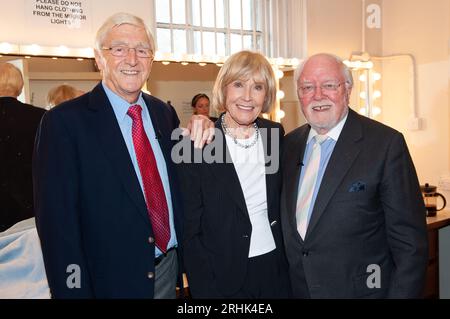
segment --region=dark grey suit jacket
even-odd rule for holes
[[[403,136],[393,129],[360,115],[350,109],[347,119],[324,174],[304,241],[297,232],[295,213],[301,164],[310,127],[305,125],[288,134],[285,139],[285,150],[282,161],[283,170],[282,217],[285,244],[290,267],[291,283],[295,297],[302,298],[416,298],[422,296],[427,262],[427,238],[425,210],[416,173]]]

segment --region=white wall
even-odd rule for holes
[[[150,84],[149,89],[152,95],[166,102],[170,100],[176,111],[181,123],[181,126],[185,127],[193,112],[191,105],[192,97],[198,93],[205,93],[211,98],[212,94],[211,93],[214,82],[202,81],[151,81]],[[212,109],[210,107],[210,115],[215,115]]]
[[[410,78],[407,60],[391,60],[383,63],[383,121],[403,132],[411,152],[418,174],[421,183],[428,182],[437,186],[441,175],[448,173],[450,160],[449,155],[449,131],[450,123],[448,87],[449,73],[448,43],[449,37],[449,0],[435,0],[431,2],[424,0],[391,0],[383,2],[383,55],[390,55],[400,53],[409,53],[415,57],[417,70],[416,88],[418,116],[423,120],[423,129],[416,131],[407,130],[407,120],[411,113],[407,105],[408,101],[412,98],[411,93],[404,89]],[[446,191],[446,195],[450,200],[450,192]]]
[[[352,51],[360,51],[362,47],[361,24],[362,0],[307,0],[307,51],[308,55],[323,52],[330,52],[335,54],[344,58],[348,58]]]

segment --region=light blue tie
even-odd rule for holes
[[[297,225],[297,229],[302,238],[305,238],[305,236],[308,224],[308,213],[311,205],[319,168],[321,153],[321,144],[329,137],[326,135],[316,135],[314,138],[314,142],[313,149],[311,154],[307,165],[306,165],[302,183],[300,186],[297,199],[296,214]]]

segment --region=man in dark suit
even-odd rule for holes
[[[20,102],[17,98],[21,93],[24,85],[23,78],[20,70],[10,63],[0,63],[0,177],[0,233],[18,222],[34,216],[33,207],[32,172],[31,173],[33,148],[36,131],[42,116],[46,110]]]
[[[348,107],[349,98],[353,83],[350,71],[339,58],[326,54],[318,54],[307,59],[296,71],[297,91],[303,113],[309,123],[286,135],[283,162],[282,218],[285,244],[290,267],[291,284],[296,298],[417,298],[422,296],[428,255],[425,210],[415,169],[402,134],[380,123],[359,115]]]
[[[41,242],[49,287],[54,298],[176,298],[176,281],[179,277],[181,264],[178,260],[181,237],[182,211],[176,173],[170,155],[172,146],[171,133],[180,124],[174,109],[158,99],[140,91],[149,77],[155,49],[153,37],[141,18],[124,13],[118,13],[109,18],[100,28],[96,37],[95,59],[104,79],[92,91],[53,109],[44,116],[37,137],[33,162],[37,227]]]

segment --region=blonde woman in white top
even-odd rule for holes
[[[220,70],[213,89],[212,105],[219,112],[223,112],[216,123],[216,135],[213,144],[202,150],[196,150],[197,155],[202,155],[200,161],[182,164],[180,168],[185,209],[184,246],[184,259],[192,298],[285,298],[290,296],[287,267],[283,247],[279,211],[279,201],[281,182],[281,173],[279,165],[279,152],[284,132],[281,124],[260,118],[259,114],[269,112],[276,100],[276,83],[271,65],[263,55],[248,51],[241,51],[231,56]],[[209,152],[214,147],[215,152]]]

